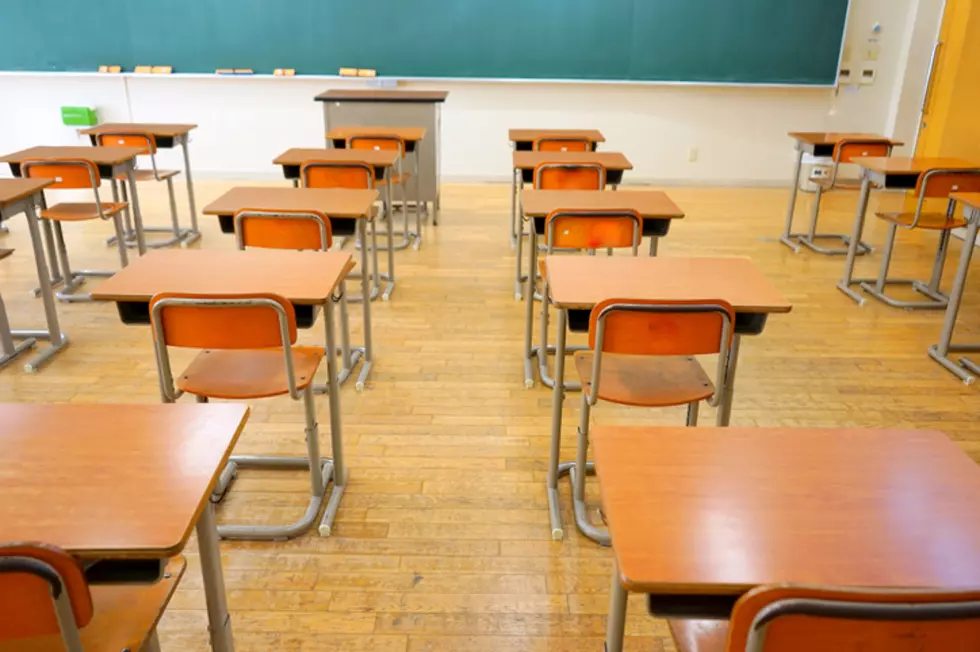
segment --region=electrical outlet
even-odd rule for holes
[[[692,163],[698,161],[699,151],[697,147],[690,147],[688,150],[688,161]]]

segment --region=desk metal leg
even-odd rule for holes
[[[716,421],[716,425],[720,427],[726,427],[730,425],[731,414],[733,405],[736,373],[740,349],[741,335],[736,333],[733,337],[728,353],[728,362],[724,382],[724,389],[720,404],[717,409]]]
[[[563,530],[558,488],[558,478],[561,473],[560,464],[561,429],[564,392],[563,386],[566,336],[567,326],[567,312],[563,309],[559,309],[558,314],[555,371],[555,382],[553,388],[553,395],[551,436],[547,488],[552,534],[553,539],[557,541],[563,539]]]
[[[196,527],[209,623],[209,630],[212,652],[233,652],[234,646],[230,615],[228,611],[225,586],[222,568],[217,529],[215,521],[214,505],[210,501],[206,501]]]
[[[522,173],[520,170],[515,169],[514,172],[514,200],[516,206],[513,229],[515,234],[516,244],[516,265],[515,288],[515,299],[519,301],[522,297],[521,283],[525,280],[522,273],[523,239],[523,213],[521,203],[519,199],[519,193],[523,185]]]
[[[333,486],[317,531],[322,536],[329,536],[346,486],[348,477],[343,455],[341,414],[339,385],[337,379],[336,357],[328,354],[327,359],[329,408],[330,412],[331,450]],[[327,324],[327,350],[333,352],[335,347],[333,303],[332,299],[328,299],[325,309],[325,317]],[[365,313],[369,310],[370,301],[365,301]],[[368,320],[365,318],[365,333],[368,328]],[[364,224],[363,219],[358,222]]]
[[[191,232],[189,236],[185,241],[185,246],[190,244],[200,238],[200,234],[196,209],[196,205],[189,153],[188,144],[189,137],[185,134],[181,140],[184,163],[184,171],[186,176],[190,215]]]
[[[414,153],[415,181],[415,214],[416,238],[415,249],[419,250],[422,245],[421,202],[421,171],[419,157],[419,151],[421,143],[417,143]],[[407,206],[406,208],[406,220],[407,218]]]
[[[383,248],[387,250],[387,274],[380,274],[376,265],[375,270],[381,280],[386,281],[386,286],[381,298],[386,301],[390,299],[395,286],[394,238],[393,221],[393,197],[391,187],[391,167],[385,169],[385,177],[387,181],[385,185],[383,197],[383,210],[387,223],[387,247]],[[375,249],[379,249],[375,239],[373,243]],[[362,242],[362,248],[366,243]]]
[[[798,148],[792,181],[789,201],[783,234],[780,236],[779,241],[791,249],[795,253],[799,253],[801,249],[795,239],[799,238],[802,234],[798,233],[792,233],[792,226],[799,184],[799,179],[802,167],[803,151]]]
[[[956,273],[947,304],[939,343],[928,348],[929,356],[968,385],[973,384],[977,375],[980,375],[980,367],[965,357],[959,359],[958,364],[949,358],[950,352],[980,352],[980,344],[952,345],[952,339],[972,257],[974,246],[980,226],[980,214],[974,214],[968,224]]]
[[[41,352],[26,363],[25,370],[29,372],[35,372],[48,360],[68,345],[68,337],[61,331],[51,281],[51,276],[46,264],[39,220],[33,201],[29,201],[25,209],[32,245],[39,282],[39,295],[42,300],[46,317],[47,331],[15,331],[14,336],[20,335],[50,341],[51,346]]]
[[[516,247],[519,227],[516,203],[517,203],[517,178],[518,170],[512,170],[511,191],[511,207],[510,242],[512,248]]]
[[[363,303],[363,326],[364,356],[360,379],[366,379],[373,364],[373,355],[370,308],[371,301],[366,299],[370,296],[368,265],[369,254],[366,237],[366,220],[357,220],[357,226],[360,239],[364,245],[361,250],[363,271],[361,276],[362,296],[366,297]]]
[[[622,652],[623,648],[625,631],[625,622],[627,611],[627,593],[620,583],[618,565],[614,560],[612,572],[612,584],[610,590],[610,601],[605,644],[605,652]]]
[[[837,284],[838,289],[861,306],[865,303],[865,298],[849,286],[863,282],[874,282],[875,279],[866,278],[858,279],[852,278],[855,260],[862,237],[871,185],[870,178],[865,174],[862,184],[854,221],[854,228],[852,236],[849,240],[843,278]]]
[[[146,251],[146,246],[145,235],[142,216],[140,209],[134,164],[130,162],[127,172],[128,184],[130,189],[132,210],[138,250],[140,256],[145,255]],[[119,249],[125,248],[122,244]]]
[[[531,389],[534,385],[534,353],[532,346],[534,292],[532,275],[528,273],[525,294],[525,323],[524,346],[525,387]],[[533,267],[537,252],[537,236],[536,231],[532,226],[529,237],[529,256]],[[543,314],[547,309],[547,296],[542,296]],[[547,330],[546,322],[541,328]]]

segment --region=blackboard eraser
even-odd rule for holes
[[[235,69],[233,74],[240,75],[250,75],[254,74],[253,70],[251,69]]]
[[[370,77],[372,78],[377,76],[377,71],[374,69],[359,69],[356,74],[360,77]]]
[[[148,74],[152,73],[152,66],[139,65],[134,68],[134,72],[140,74]]]
[[[274,76],[295,76],[295,69],[290,69],[278,68],[274,70]]]
[[[340,76],[358,76],[358,69],[354,68],[340,68],[339,73]]]
[[[152,74],[171,74],[173,70],[172,66],[154,66],[150,69]]]
[[[99,67],[99,73],[121,73],[121,66],[115,65],[103,65]]]
[[[233,69],[216,69],[214,74],[221,75],[231,75],[235,74],[235,70]]]

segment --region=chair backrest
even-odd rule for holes
[[[575,209],[558,209],[551,212],[546,219],[545,229],[546,243],[550,254],[556,247],[578,249],[631,248],[636,256],[642,233],[642,217],[636,210],[606,210],[602,211]]]
[[[370,189],[374,188],[374,168],[365,162],[342,162],[319,160],[310,160],[303,163],[300,170],[300,177],[303,187],[310,188],[331,188]]]
[[[592,151],[592,142],[587,138],[582,137],[542,136],[532,140],[532,151],[566,151],[585,152]]]
[[[47,187],[53,189],[80,189],[84,188],[95,189],[101,186],[101,180],[97,166],[93,161],[82,158],[33,158],[21,161],[20,166],[22,175],[26,178],[41,178],[54,179],[55,183]]]
[[[406,145],[404,139],[393,135],[380,135],[367,133],[350,136],[346,142],[347,148],[352,149],[383,150],[397,150],[402,157],[406,151]]]
[[[891,155],[893,144],[885,139],[843,139],[836,144],[833,151],[833,159],[836,164],[853,162],[857,159],[865,157],[886,157]]]
[[[606,181],[606,171],[604,166],[598,163],[576,163],[544,162],[537,165],[534,170],[533,179],[535,189],[588,190],[604,190]]]
[[[980,649],[980,590],[944,591],[914,590],[871,590],[780,585],[756,588],[739,599],[733,611],[727,649],[731,652],[972,652]]]
[[[98,145],[103,146],[138,147],[145,149],[145,154],[154,155],[157,150],[155,136],[151,133],[145,131],[135,130],[103,132],[96,135],[96,141]]]
[[[87,581],[82,568],[78,561],[62,550],[52,546],[33,543],[9,543],[0,545],[0,634],[0,642],[20,639],[60,635],[69,651],[81,650],[78,629],[89,624],[93,616],[93,605]]]
[[[980,169],[974,170],[946,170],[935,169],[926,172],[918,177],[915,192],[916,196],[929,198],[946,197],[955,192],[975,193],[980,191]]]
[[[244,209],[235,213],[235,232],[239,249],[251,247],[297,250],[318,250],[327,251],[332,245],[332,232],[330,219],[323,213],[318,211],[271,211]]]

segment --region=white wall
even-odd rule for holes
[[[874,23],[881,24],[881,49],[876,84],[855,89],[761,88],[623,84],[561,84],[445,81],[403,84],[405,88],[449,90],[443,113],[442,168],[445,180],[508,180],[509,150],[505,132],[512,127],[584,127],[601,129],[608,139],[604,149],[625,151],[636,167],[627,180],[658,183],[785,184],[793,152],[787,131],[852,130],[891,134],[914,129],[917,86],[923,84],[922,61],[932,51],[927,31],[914,28],[942,0],[853,0],[847,39],[849,51],[861,51]],[[277,178],[279,173],[270,162],[280,151],[293,146],[322,146],[322,106],[311,99],[326,88],[361,86],[357,81],[295,78],[127,77],[12,74],[0,76],[0,125],[0,151],[7,152],[39,144],[68,144],[79,141],[72,129],[60,125],[59,106],[73,104],[96,106],[103,121],[195,122],[201,127],[193,133],[192,160],[198,178]],[[698,148],[698,162],[687,161],[691,147]]]

